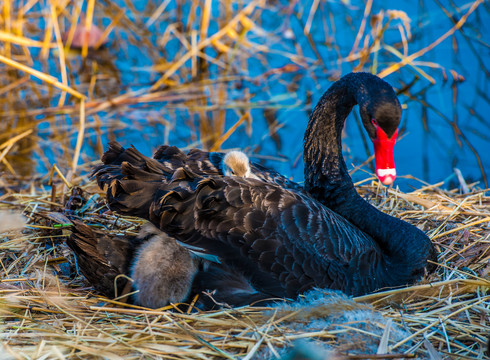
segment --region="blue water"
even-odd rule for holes
[[[223,149],[242,148],[252,151],[252,156],[298,181],[303,179],[302,140],[309,112],[336,76],[350,72],[357,63],[338,62],[337,52],[345,57],[349,54],[362,18],[364,2],[351,0],[349,7],[342,1],[322,2],[312,22],[309,39],[302,34],[313,1],[300,2],[294,6],[293,15],[288,15],[288,1],[277,1],[273,10],[263,10],[260,19],[254,19],[260,26],[256,32],[248,32],[247,37],[251,42],[267,47],[269,51],[246,57],[237,55],[244,64],[237,63],[230,74],[239,79],[226,83],[227,101],[226,130],[238,120],[244,108],[251,108],[252,127],[241,126],[223,145]],[[416,99],[400,94],[400,101],[405,107],[402,118],[403,136],[394,148],[398,175],[412,175],[427,182],[452,181],[453,167],[458,167],[469,182],[478,181],[484,187],[481,169],[469,143],[479,155],[486,175],[490,175],[490,124],[486,116],[490,110],[489,100],[488,63],[490,23],[488,3],[479,7],[469,18],[463,33],[459,32],[417,60],[436,63],[445,70],[450,80],[444,81],[441,68],[420,67],[437,81],[435,85],[421,77],[410,90]],[[149,27],[143,38],[124,26],[117,27],[110,36],[110,43],[102,55],[95,55],[102,72],[117,73],[118,82],[109,82],[104,91],[109,98],[128,91],[149,88],[161,75],[149,69],[159,59],[171,62],[182,54],[182,44],[176,39],[169,41],[164,49],[154,50],[168,26],[176,21],[176,5],[172,0],[159,20]],[[154,148],[164,142],[183,147],[191,146],[199,138],[198,113],[186,109],[186,104],[162,101],[109,110],[98,114],[106,130],[115,119],[124,123],[124,127],[113,129],[115,136],[125,145],[133,144],[143,152],[150,154]],[[409,43],[409,54],[429,45],[454,25],[435,0],[421,1],[375,1],[371,14],[379,13],[383,9],[403,10],[411,20],[411,30],[414,40]],[[368,158],[356,119],[351,115],[347,120],[345,134],[346,160],[349,165],[359,165]],[[129,18],[140,24],[148,20],[150,12],[143,10],[151,4],[157,7],[160,3],[140,1],[134,4],[142,13],[134,13],[121,2],[116,2]],[[418,74],[407,66],[385,79],[397,89],[412,82]],[[278,132],[280,143],[268,136],[268,127],[264,117],[264,108],[277,109],[274,117],[281,126]],[[284,53],[295,54],[299,52],[307,60],[292,73],[271,74],[270,70],[294,63]],[[377,72],[387,67],[396,58],[384,51],[379,51]],[[383,42],[391,45],[401,40],[396,26],[392,26],[383,37]],[[95,159],[99,155],[87,141],[83,149],[85,161]],[[224,74],[217,65],[210,65],[210,79],[221,78]],[[467,80],[454,85],[449,72],[452,68]],[[96,23],[103,27],[111,21],[96,11]],[[465,14],[472,2],[458,1],[459,12]],[[222,16],[224,10],[214,2],[213,16]],[[183,83],[192,80],[188,71],[176,79]],[[73,69],[81,69],[80,57],[71,60]],[[59,71],[55,60],[49,63],[51,75]],[[86,135],[94,144],[96,132],[90,127]],[[210,23],[209,34],[216,32],[220,27],[215,21]],[[182,6],[182,15],[191,12],[190,1]],[[325,32],[326,26],[336,45],[329,45]],[[295,41],[282,37],[288,29],[295,35]],[[216,96],[217,86],[205,89],[208,95]],[[356,181],[369,175],[359,170],[354,177]],[[216,49],[208,47],[205,54],[215,58]],[[455,135],[455,122],[467,141]],[[48,136],[47,130],[41,130],[44,119],[40,119],[39,129],[42,136]],[[454,16],[454,6],[443,1],[444,5]],[[399,180],[397,184],[409,190],[407,181]],[[217,111],[207,111],[205,116],[218,117]],[[250,93],[250,100],[243,104],[245,90]],[[80,75],[73,71],[76,83],[81,83]],[[454,91],[458,92],[457,101],[453,102]],[[310,46],[310,40],[314,42],[317,52]],[[197,21],[191,28],[200,29]],[[199,7],[195,18],[200,19]],[[216,102],[208,99],[207,106]],[[373,70],[367,65],[363,71]],[[181,19],[186,26],[188,18]],[[394,19],[393,25],[402,24]],[[73,133],[72,144],[77,140]],[[425,130],[422,119],[427,122]],[[262,30],[269,34],[263,37]]]

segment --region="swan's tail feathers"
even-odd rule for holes
[[[152,212],[154,208],[159,212],[167,209],[158,205],[168,196],[173,197],[177,196],[177,199],[163,220],[167,220],[176,212],[183,212],[187,207],[187,202],[180,202],[181,198],[188,197],[189,189],[178,187],[179,182],[183,181],[191,183],[195,176],[190,170],[182,167],[166,173],[165,166],[154,159],[146,157],[133,148],[123,149],[118,143],[111,143],[109,148],[103,157],[103,163],[95,168],[93,174],[99,186],[106,191],[107,199],[110,208],[122,214],[150,219],[157,225],[161,222]],[[161,151],[175,152],[171,147],[167,147]]]
[[[163,162],[168,161],[177,164],[178,167],[182,167],[185,163],[187,155],[175,146],[161,145],[155,152],[153,156],[154,159]]]
[[[109,148],[103,155],[101,159],[104,164],[108,164],[115,163],[119,162],[120,163],[125,160],[119,159],[124,156],[125,149],[117,142],[112,140],[109,144]]]
[[[102,157],[103,164],[96,166],[92,174],[95,177],[100,188],[106,190],[108,203],[111,209],[127,215],[136,216],[148,219],[150,207],[161,185],[169,182],[178,177],[182,177],[183,171],[172,171],[163,164],[154,159],[145,156],[140,153],[133,147],[125,149],[116,142],[111,142],[109,148]]]
[[[126,149],[117,142],[113,141],[109,143],[109,148],[103,155],[101,159],[104,165],[111,165],[115,166],[120,165],[125,162],[129,163],[142,168],[146,168],[148,171],[153,170],[157,170],[152,168],[152,159],[147,157],[143,155],[137,150],[132,146]]]
[[[109,148],[102,157],[102,164],[95,167],[92,176],[96,177],[98,184],[101,188],[115,179],[129,179],[137,177],[141,180],[159,182],[171,178],[174,169],[156,160],[143,155],[133,147],[124,148],[118,143],[114,141],[109,143]]]

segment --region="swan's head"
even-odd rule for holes
[[[256,175],[251,172],[250,163],[248,156],[244,153],[240,151],[231,151],[224,156],[222,163],[223,174],[226,176],[236,176],[259,179]]]
[[[379,180],[385,185],[389,185],[393,183],[396,177],[396,171],[393,153],[393,149],[397,139],[398,131],[398,127],[401,117],[401,107],[391,86],[387,85],[390,91],[380,91],[375,101],[369,102],[367,106],[361,108],[360,114],[364,125],[374,145],[375,156],[376,174]]]

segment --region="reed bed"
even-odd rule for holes
[[[38,1],[5,1],[1,3],[0,30],[0,167],[8,172],[28,175],[47,172],[55,162],[65,175],[70,170],[75,173],[78,165],[101,156],[106,139],[127,138],[126,142],[153,148],[162,143],[210,149],[240,147],[259,159],[275,159],[288,175],[300,176],[301,145],[288,142],[279,130],[297,131],[297,121],[306,122],[308,113],[331,81],[350,71],[368,71],[387,78],[397,91],[412,120],[404,120],[399,134],[410,132],[433,139],[419,159],[428,173],[429,163],[441,162],[431,154],[442,151],[455,156],[443,160],[469,163],[474,169],[473,179],[481,179],[486,183],[486,159],[475,144],[486,136],[475,127],[488,128],[485,121],[486,85],[482,80],[488,78],[488,70],[481,56],[488,48],[484,38],[488,9],[482,0],[469,1],[463,5],[436,1],[431,8],[420,1],[420,17],[412,19],[388,0],[382,6],[372,1],[314,1],[299,2],[277,1],[149,1],[138,7],[128,0],[75,2],[66,0]],[[83,47],[77,53],[70,48],[76,26],[98,27],[102,33],[94,48]],[[352,156],[355,163],[362,162],[369,151],[364,133],[358,134],[359,118],[347,123],[347,135],[363,138],[364,149],[357,149]],[[453,64],[439,64],[435,59],[441,46],[452,42],[443,52],[455,58]],[[452,135],[461,150],[457,152],[443,139]],[[424,134],[414,129],[412,123],[423,121]],[[460,105],[462,92],[467,99]],[[7,142],[24,135],[6,147]],[[470,114],[474,121],[465,121]]]
[[[1,234],[0,253],[0,298],[2,353],[13,358],[82,358],[96,356],[113,359],[126,358],[206,359],[215,358],[245,359],[276,358],[298,345],[297,340],[308,341],[330,351],[328,356],[351,359],[421,357],[434,359],[447,358],[485,358],[490,318],[490,197],[487,192],[470,186],[472,193],[463,195],[434,186],[425,186],[410,193],[381,187],[374,179],[367,185],[360,185],[359,191],[379,208],[426,230],[440,252],[437,270],[412,287],[384,291],[352,299],[333,294],[331,303],[290,303],[268,307],[248,307],[202,312],[189,305],[173,305],[160,309],[148,309],[107,299],[95,293],[81,276],[77,275],[76,261],[64,242],[70,231],[51,219],[64,208],[63,201],[80,208],[78,214],[85,222],[105,227],[109,232],[134,234],[143,223],[140,219],[121,217],[108,211],[93,182],[85,181],[77,196],[71,197],[69,192],[41,190],[46,179],[35,180],[18,190],[19,179],[3,180],[0,210],[3,217],[7,210],[25,214],[27,225],[25,229]],[[370,316],[359,319],[338,314],[365,311]],[[54,177],[54,189],[66,187],[62,180]],[[398,334],[395,338],[385,335],[396,330]],[[313,327],[308,324],[323,322]]]

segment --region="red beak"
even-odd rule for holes
[[[389,185],[393,183],[396,178],[396,170],[394,161],[393,150],[397,138],[398,128],[390,139],[387,135],[375,122],[377,138],[373,140],[375,155],[376,174],[379,180],[385,185]]]

